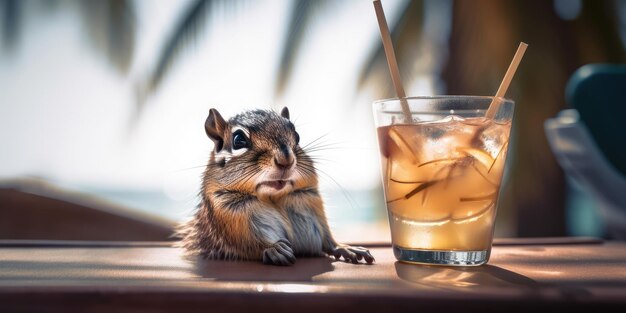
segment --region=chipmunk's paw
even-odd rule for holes
[[[290,242],[285,239],[281,239],[268,248],[263,251],[263,263],[265,264],[283,266],[293,265],[296,260]]]
[[[371,254],[368,249],[362,247],[354,246],[343,245],[339,245],[334,249],[332,250],[331,254],[337,259],[343,257],[346,262],[351,262],[356,265],[360,260],[364,259],[367,264],[372,264],[375,260]]]

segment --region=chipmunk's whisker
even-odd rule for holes
[[[300,147],[301,149],[307,153],[323,150],[336,149],[340,149],[345,145],[339,142],[331,142],[321,141],[322,138],[326,136],[325,134],[324,136],[320,137],[312,142],[306,145]]]
[[[243,174],[248,172],[249,171],[253,171],[258,168],[257,167],[256,164],[251,164],[253,165],[245,165],[239,168],[236,168],[236,171],[240,173],[240,175],[244,175]]]
[[[310,164],[299,164],[296,166],[296,170],[299,171],[303,171],[307,174],[311,174],[315,175],[315,172],[316,170],[314,166]]]
[[[317,163],[316,161],[328,161],[335,162],[337,161],[328,158],[317,156],[309,156],[308,160],[311,161],[315,161],[315,163]]]
[[[233,179],[231,180],[236,181],[243,181],[243,184],[247,183],[258,171],[258,166],[255,164],[246,164],[243,162],[239,163],[241,164],[234,164],[237,165],[244,165],[239,168],[236,168],[240,175],[234,175]]]
[[[298,168],[298,171],[302,171],[308,175],[315,175],[315,169],[311,167],[302,167]]]
[[[244,185],[248,183],[256,174],[256,171],[252,171],[247,174],[247,175],[243,177],[243,182],[240,184]]]
[[[250,179],[251,179],[258,174],[259,170],[256,167],[252,167],[242,174],[240,178],[241,179],[243,180],[242,184],[244,185],[250,181]]]
[[[308,164],[303,162],[296,167],[299,172],[303,174],[309,175],[315,177],[318,173],[323,175],[323,179],[325,179],[331,182],[337,186],[352,208],[355,208],[356,201],[341,184],[326,172],[316,167],[312,163]],[[310,156],[305,156],[310,159]]]
[[[303,169],[309,169],[314,171],[315,169],[314,165],[302,164],[297,164],[296,167],[296,169],[302,168]]]
[[[340,164],[342,163],[338,161],[333,159],[320,157],[312,157],[311,160],[314,161],[319,164]]]
[[[312,141],[305,145],[300,147],[303,149],[312,145],[326,137],[329,136],[329,132],[318,137]]]
[[[346,143],[337,142],[323,141],[319,140],[321,141],[319,141],[312,143],[309,144],[302,147],[303,149],[307,149],[320,146],[329,145],[341,145]]]
[[[337,182],[334,178],[324,171],[318,168],[316,168],[317,172],[323,174],[324,177],[328,179],[338,187],[348,202],[352,209],[355,209],[358,203],[356,201],[343,186]]]
[[[179,169],[172,171],[176,173],[179,172],[195,169],[200,168],[206,168],[207,165],[205,164],[202,165],[189,167],[187,168],[185,168]]]
[[[320,151],[331,150],[336,150],[345,149],[344,147],[339,144],[334,143],[330,143],[328,144],[320,144],[318,145],[305,148],[304,151],[308,153]]]

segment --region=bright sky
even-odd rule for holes
[[[371,49],[380,39],[371,1],[343,1],[321,9],[320,16],[305,35],[300,56],[296,61],[293,79],[284,98],[276,101],[272,99],[273,83],[292,0],[249,2],[212,20],[194,46],[186,50],[158,91],[148,101],[146,109],[135,124],[131,126],[136,82],[149,72],[160,48],[181,11],[189,2],[171,1],[155,3],[147,0],[137,2],[138,24],[136,53],[130,73],[126,76],[119,75],[86,41],[87,34],[77,10],[61,9],[48,14],[34,10],[24,19],[22,41],[14,54],[0,54],[0,178],[30,175],[42,177],[66,186],[112,186],[118,188],[163,190],[172,200],[189,200],[197,194],[200,175],[212,145],[202,129],[210,107],[216,108],[225,116],[230,116],[246,108],[279,108],[288,105],[304,144],[326,134],[325,142],[337,144],[338,149],[319,152],[318,156],[329,161],[319,164],[320,169],[346,189],[371,189],[379,186],[379,166],[371,108],[372,96],[355,93],[357,75]],[[388,21],[395,19],[403,1],[384,0]],[[415,94],[433,94],[432,83],[423,82],[412,90]],[[322,177],[322,190],[337,189],[335,183]]]

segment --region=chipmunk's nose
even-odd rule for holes
[[[281,144],[280,147],[279,152],[278,150],[274,157],[274,162],[277,167],[282,170],[288,169],[294,164],[295,160],[294,156],[291,150],[287,145]]]

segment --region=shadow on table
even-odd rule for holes
[[[242,262],[206,260],[199,258],[195,261],[195,274],[204,278],[225,281],[304,281],[308,282],[312,281],[314,276],[335,270],[331,258],[319,257],[317,258],[299,258],[293,266],[284,266],[286,267],[265,265],[260,262]]]
[[[485,265],[478,267],[461,267],[457,268],[438,266],[415,265],[396,262],[395,267],[398,276],[405,281],[443,290],[457,291],[480,292],[483,288],[487,289],[516,290],[527,296],[538,297],[550,297],[556,295],[564,298],[575,299],[588,298],[592,296],[590,291],[582,287],[568,284],[548,283],[541,283],[523,275],[492,265]]]
[[[397,275],[402,279],[414,283],[424,284],[432,287],[446,289],[455,289],[478,286],[489,287],[532,287],[540,285],[535,281],[527,277],[499,267],[491,265],[485,265],[478,267],[464,267],[458,268],[437,266],[415,265],[400,262],[396,262],[395,267]]]

